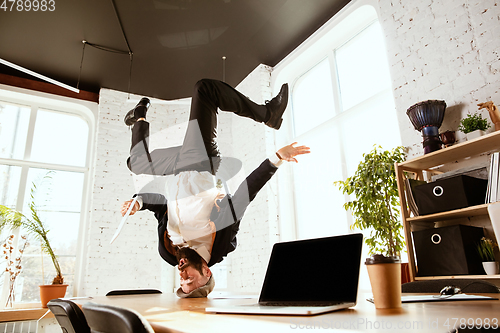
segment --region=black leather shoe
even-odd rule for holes
[[[138,119],[147,117],[146,116],[146,114],[151,104],[149,99],[144,97],[139,102],[134,108],[127,113],[124,120],[126,125],[129,126],[133,125]]]
[[[267,102],[266,103],[267,108],[270,113],[270,118],[264,123],[268,126],[275,129],[279,129],[283,120],[282,116],[287,106],[288,101],[288,97],[289,91],[287,82],[282,86],[280,91],[278,95],[274,97],[271,101]]]

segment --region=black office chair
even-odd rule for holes
[[[154,333],[154,332],[150,324],[139,314],[134,311],[128,309],[107,305],[98,304],[90,302],[83,305],[83,311],[90,327],[90,331],[93,333]]]
[[[435,280],[429,280],[415,281],[402,284],[402,293],[439,293],[445,286],[454,286],[460,288],[461,292],[466,293],[500,293],[500,289],[495,285],[487,281],[476,279],[439,279]]]
[[[50,310],[54,315],[56,319],[61,327],[64,333],[90,333],[90,329],[85,318],[84,314],[77,304],[69,300],[58,299],[54,299],[49,301],[47,305]]]
[[[114,290],[110,291],[105,295],[108,296],[127,295],[149,294],[159,294],[163,293],[159,290],[155,289],[127,289],[125,290]]]

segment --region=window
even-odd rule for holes
[[[350,216],[342,206],[348,200],[333,183],[338,180],[344,180],[353,174],[364,153],[369,152],[375,144],[390,149],[400,144],[400,134],[397,120],[385,47],[384,36],[375,11],[372,6],[363,5],[354,10],[354,5],[342,15],[331,23],[330,27],[323,27],[314,39],[307,41],[303,50],[281,64],[275,81],[291,81],[291,94],[293,133],[286,141],[309,145],[312,153],[293,166],[291,173],[293,199],[295,223],[293,236],[289,233],[288,238],[302,239],[349,233]]]
[[[335,50],[335,59],[338,76],[339,88],[342,110],[349,110],[361,102],[366,100],[391,88],[391,82],[386,54],[382,29],[377,20],[345,44]]]
[[[298,112],[294,112],[293,122],[296,135],[300,135],[332,118],[335,113],[335,108],[332,91],[333,91],[331,73],[328,59],[325,59],[305,74],[300,77],[293,87],[292,98],[292,108]],[[309,112],[302,112],[307,109]]]
[[[69,284],[66,297],[73,296],[77,258],[77,248],[79,227],[82,219],[83,200],[89,171],[89,141],[91,132],[88,115],[81,111],[81,105],[38,98],[26,94],[24,101],[17,96],[10,100],[6,91],[0,91],[0,153],[0,204],[23,212],[26,216],[30,217],[29,204],[32,192],[41,219],[48,226],[50,243],[58,258],[66,284]],[[28,239],[28,244],[22,257],[22,273],[16,278],[15,295],[15,302],[39,302],[39,285],[51,283],[56,274],[49,256],[41,254],[40,244],[35,239]],[[2,301],[6,299],[9,291],[5,287],[8,283],[5,268],[0,268],[3,272],[0,283],[4,285]],[[14,231],[14,245],[21,246],[19,231]],[[4,229],[0,240],[3,241],[12,233]]]

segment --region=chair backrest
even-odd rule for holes
[[[127,295],[147,294],[159,294],[163,293],[159,290],[155,289],[127,289],[125,290],[114,290],[110,291],[105,295],[108,296]]]
[[[499,287],[487,281],[476,279],[439,279],[435,280],[427,280],[410,282],[402,285],[402,293],[439,293],[445,286],[455,286],[461,289],[462,293],[500,293]]]
[[[86,317],[92,333],[154,333],[153,329],[147,321],[139,314],[133,310],[89,302],[83,305],[83,311]]]
[[[49,301],[47,305],[50,310],[54,315],[56,319],[61,327],[64,333],[90,333],[90,329],[85,318],[84,314],[78,305],[73,302],[69,300],[58,299],[54,299]]]

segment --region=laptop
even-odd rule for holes
[[[363,238],[361,233],[346,235],[278,243],[276,243],[273,247],[258,303],[254,304],[236,305],[229,307],[207,307],[205,312],[218,313],[293,315],[313,315],[352,307],[356,305]]]

